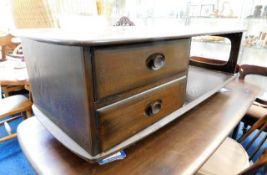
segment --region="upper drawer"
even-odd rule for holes
[[[186,82],[186,77],[184,76],[155,88],[140,94],[134,96],[114,104],[98,109],[97,112],[99,124],[99,134],[101,149],[105,151],[127,139],[143,129],[156,122],[167,115],[171,113],[179,108],[183,105],[185,100]]]
[[[179,39],[181,40],[164,41],[122,46],[118,46],[95,48],[94,53],[95,71],[96,93],[96,98],[99,99],[127,91],[151,83],[178,73],[187,69],[189,60],[190,43],[190,39]]]

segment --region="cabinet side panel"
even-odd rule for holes
[[[93,147],[90,126],[90,111],[88,103],[88,95],[84,62],[83,50],[81,47],[73,46],[66,46],[40,42],[26,39],[22,39],[23,48],[30,80],[32,87],[34,104],[52,121],[69,136],[82,147],[87,151],[92,154]]]

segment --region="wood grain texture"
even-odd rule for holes
[[[22,40],[25,58],[27,59],[27,67],[29,74],[33,97],[34,104],[44,113],[59,127],[90,153],[95,154],[96,148],[93,135],[94,134],[93,127],[90,126],[92,117],[90,111],[90,106],[89,101],[93,101],[90,91],[91,90],[89,84],[92,84],[87,76],[90,77],[91,72],[88,66],[91,63],[85,63],[85,59],[84,55],[83,48],[74,46],[66,46],[43,43],[30,40]],[[77,128],[74,131],[73,128]]]
[[[176,110],[184,104],[185,99],[186,81],[186,77],[182,78],[184,79],[179,79],[171,83],[162,85],[160,88],[155,88],[149,92],[147,92],[144,94],[133,97],[129,100],[125,100],[125,102],[121,102],[102,109],[97,110],[100,122],[100,135],[101,143],[102,150],[106,150],[135,134],[139,131],[150,125],[165,116]],[[158,101],[160,102],[160,108],[159,112],[153,115],[149,116],[148,111],[146,111],[150,109],[150,105]]]
[[[96,109],[103,108],[107,105],[118,102],[138,93],[142,93],[145,89],[152,88],[159,86],[163,83],[174,80],[176,76],[182,76],[182,74],[187,74],[190,45],[190,37],[202,34],[218,34],[237,37],[236,42],[240,37],[243,29],[237,28],[225,29],[204,28],[199,29],[191,28],[179,28],[179,30],[172,28],[166,29],[152,28],[113,28],[95,29],[76,31],[70,31],[54,29],[49,30],[25,30],[22,35],[22,43],[30,77],[33,94],[33,100],[37,109],[49,119],[54,123],[56,128],[69,136],[64,137],[56,136],[65,140],[70,137],[75,142],[82,147],[85,151],[93,156],[97,155],[101,153],[99,148],[100,138],[99,130],[102,132],[98,117],[95,113]],[[164,58],[165,64],[162,68],[150,70],[147,65],[151,66],[150,59],[156,60],[155,65],[161,65],[161,61],[159,55]],[[124,106],[126,112],[132,113],[133,108]],[[166,125],[166,121],[154,128],[159,128]],[[236,49],[240,48],[237,41],[236,46],[230,47]],[[203,97],[202,100],[215,93],[215,89],[211,94]],[[133,141],[124,146],[125,147],[133,143]],[[131,131],[133,134],[138,128]],[[151,56],[157,53],[157,57]],[[109,145],[117,144],[117,141]],[[49,128],[48,123],[45,127]],[[133,102],[128,105],[136,103]]]
[[[180,40],[167,41],[157,42],[153,42],[141,44],[119,46],[107,47],[94,48],[95,75],[96,87],[96,95],[97,99],[99,99],[120,93],[134,89],[171,76],[186,71],[188,67],[190,47],[190,39],[182,39]],[[152,70],[148,67],[147,62],[149,56],[156,53],[161,54],[165,56],[165,63],[161,69],[157,70]]]
[[[94,92],[99,92],[99,89],[104,88],[110,90],[100,94],[101,98],[123,93],[134,89],[143,88],[143,86],[157,82],[163,83],[163,79],[170,81],[177,76],[185,76],[187,73],[189,56],[190,40],[188,39],[147,43],[123,46],[105,47],[99,47],[95,48],[78,46],[71,46],[47,43],[28,39],[22,39],[22,43],[29,73],[32,87],[33,100],[37,108],[59,128],[86,151],[91,155],[96,155],[101,152],[99,144],[101,143],[100,132],[102,126],[98,125],[99,117],[95,115],[96,111],[95,99],[99,99]],[[156,53],[163,54],[166,63],[160,70],[150,70],[147,66],[147,59],[150,55]],[[126,139],[125,134],[117,141],[108,145],[110,147],[122,141],[121,138]],[[144,127],[144,126],[131,132],[128,136],[132,135]],[[123,96],[119,101],[130,96]],[[142,93],[145,88],[138,92]],[[132,96],[137,94],[130,93]],[[104,79],[104,83],[100,83]],[[72,128],[80,128],[74,130]],[[182,102],[185,99],[181,98]],[[168,112],[171,113],[174,109]]]
[[[127,156],[125,160],[115,162],[102,166],[95,164],[91,164],[83,160],[76,156],[60,144],[48,131],[44,129],[38,121],[34,118],[26,121],[21,124],[18,129],[18,137],[22,148],[26,156],[38,174],[67,174],[71,175],[76,174],[89,174],[93,175],[114,174],[125,174],[134,175],[143,174],[150,175],[165,174],[172,175],[183,174],[185,175],[194,173],[216,149],[241,119],[250,105],[261,90],[253,86],[235,80],[225,87],[231,91],[217,93],[201,104],[173,122],[151,135],[145,139],[126,149]]]

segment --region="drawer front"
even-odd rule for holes
[[[190,39],[181,39],[179,40],[165,41],[131,45],[95,48],[94,52],[95,72],[96,94],[96,98],[99,99],[124,92],[159,80],[176,74],[185,70],[188,68],[190,43]]]
[[[167,115],[176,110],[184,104],[186,87],[186,80],[185,76],[177,79],[141,94],[109,106],[96,110],[99,117],[100,127],[100,139],[102,151],[104,151],[110,148],[126,139],[135,134],[139,131],[143,129]]]

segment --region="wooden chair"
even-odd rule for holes
[[[259,98],[257,98],[249,109],[248,111],[242,120],[243,121],[245,125],[244,128],[244,132],[248,131],[247,130],[248,125],[253,125],[258,119],[263,117],[267,112],[267,101],[263,99]],[[266,81],[267,79],[267,67],[263,67],[254,65],[241,65],[240,68],[240,74],[239,79],[242,81],[246,81],[245,79],[247,75],[251,75],[251,74],[263,76],[266,76]],[[267,89],[267,84],[266,87]]]
[[[250,165],[250,162],[255,156],[259,151],[262,146],[267,139],[267,133],[264,137],[260,136],[267,127],[267,112],[264,117],[258,120],[238,141],[238,142],[230,138],[227,138],[211,157],[207,161],[199,170],[196,174],[201,175],[207,175],[211,174],[214,175],[235,174],[246,175],[255,174],[259,168],[266,167],[267,165],[267,149],[265,149],[258,160],[254,164]],[[245,150],[251,149],[252,145],[254,144],[258,138],[259,143],[253,151],[250,158]],[[250,141],[245,145],[245,149],[242,146],[240,143],[244,142],[246,140]]]
[[[5,118],[9,116],[12,116],[8,118],[0,121],[0,125],[4,125],[6,132],[7,130],[8,135],[1,138],[0,137],[0,142],[2,142],[12,138],[16,137],[16,133],[13,133],[8,123],[9,122],[17,119],[21,117],[26,118],[32,116],[32,108],[31,110],[32,103],[29,99],[22,95],[16,95],[8,97],[7,97],[3,99],[0,99],[0,118]]]
[[[11,34],[8,34],[8,33],[3,36],[0,36],[0,46],[2,50],[1,51],[2,57],[1,57],[3,62],[4,61],[6,60],[6,56],[10,53],[14,54],[15,53],[19,50],[19,46],[21,46],[17,43],[15,43],[11,40],[14,38]],[[4,96],[7,97],[12,93],[10,92],[18,91],[24,89],[24,87],[23,85],[19,85],[17,86],[3,86],[1,87],[3,92],[4,92]]]
[[[33,102],[32,93],[32,89],[31,85],[29,81],[27,81],[24,88],[30,93],[28,93],[29,95],[29,99],[32,103]]]
[[[267,112],[267,101],[263,100],[264,99],[257,98],[255,101],[248,110],[246,114],[242,120],[244,123],[243,132],[246,132],[248,127],[249,126],[253,125],[258,119],[263,117]],[[266,76],[266,80],[267,78],[267,68],[265,67],[258,66],[252,65],[237,65],[235,70],[236,74],[238,72],[240,73],[239,78],[240,81],[245,81],[245,77],[252,74],[257,75]],[[213,66],[214,65],[221,65],[226,64],[226,61],[219,60],[202,57],[195,57],[197,56],[191,57],[190,62],[191,63],[202,63],[204,64]],[[237,133],[235,132],[233,134],[235,139]],[[237,127],[235,131],[236,131],[237,131]]]
[[[16,48],[18,44],[13,42],[12,41],[13,37],[14,38],[11,34],[7,33],[4,35],[0,36],[0,40],[1,54],[1,59],[2,61],[6,60],[6,55],[9,53],[7,52],[11,52]]]
[[[38,0],[11,0],[12,7],[12,11],[16,27],[17,28],[48,28],[57,26],[56,20],[54,19],[50,9],[46,7],[48,7],[48,1]],[[0,101],[0,118],[11,116],[13,116],[9,118],[1,121],[0,125],[4,125],[8,135],[4,137],[0,138],[0,142],[7,140],[11,138],[16,137],[16,133],[12,133],[11,129],[7,123],[22,116],[25,118],[32,115],[31,108],[32,104],[31,91],[30,85],[26,83],[25,89],[29,90],[29,99],[22,95],[17,95],[9,96],[11,91],[19,90],[25,86],[3,86],[4,93],[6,97]],[[2,58],[6,58],[7,50],[5,49],[9,48],[11,49],[7,51],[12,51],[17,52],[22,47],[17,47],[18,44],[12,44],[11,40],[13,36],[9,34],[1,38],[0,39],[0,46],[2,46],[2,54],[3,54]],[[18,116],[17,114],[22,114]]]
[[[9,85],[7,86],[3,86],[1,87],[3,92],[4,97],[7,97],[12,96],[10,95],[14,92],[20,91],[24,89],[24,86],[22,85]]]

